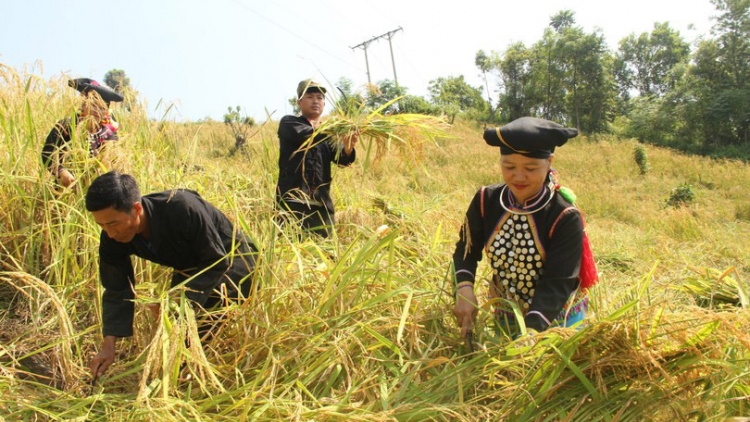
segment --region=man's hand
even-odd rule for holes
[[[359,135],[359,131],[349,134],[343,138],[343,142],[344,148],[344,152],[347,156],[351,154],[358,141]]]
[[[462,287],[463,285],[459,284],[456,296],[456,301],[453,312],[461,329],[461,337],[465,338],[468,332],[472,328],[478,312],[477,300],[473,290],[473,286]]]
[[[99,353],[94,357],[90,363],[90,368],[93,379],[96,379],[103,375],[114,361],[115,359],[115,346],[117,337],[113,336],[105,336]]]

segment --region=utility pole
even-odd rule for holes
[[[354,49],[358,48],[362,48],[364,50],[366,62],[367,69],[368,83],[371,84],[371,80],[369,67],[369,63],[367,53],[367,49],[370,43],[377,40],[381,38],[387,38],[389,43],[391,57],[394,76],[394,80],[396,87],[398,87],[398,83],[397,79],[395,63],[392,46],[392,38],[395,33],[403,29],[400,27],[394,30],[393,30],[381,35],[374,37],[355,46],[350,48]]]
[[[361,47],[364,51],[366,62],[367,75],[368,79],[368,84],[371,84],[370,71],[369,66],[369,62],[367,54],[367,48],[372,41],[376,39],[374,38],[367,41],[365,41],[353,47],[349,47],[353,49]]]
[[[395,62],[393,52],[391,39],[394,34],[403,28],[399,27],[398,29],[391,31],[390,31],[383,35],[387,36],[387,37],[389,44],[390,52],[392,61],[392,65],[393,69],[394,77],[396,88],[398,88],[398,79],[397,81]]]

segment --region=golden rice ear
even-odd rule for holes
[[[99,93],[93,90],[92,91],[88,91],[88,92],[85,97],[87,102],[91,103],[104,108],[106,109],[107,108],[107,104]]]
[[[83,103],[81,107],[81,112],[86,115],[91,115],[98,119],[101,119],[108,114],[108,107],[106,103],[103,99],[100,94],[95,91],[89,91],[84,97]]]

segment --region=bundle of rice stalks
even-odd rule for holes
[[[750,307],[750,303],[746,287],[740,282],[739,275],[733,266],[723,272],[712,268],[707,268],[689,267],[696,275],[688,278],[680,289],[694,296],[698,305],[703,307],[723,309],[730,307],[741,307],[746,309]],[[736,279],[729,276],[733,271],[736,275]]]
[[[394,99],[373,111],[369,111],[364,104],[347,101],[320,124],[311,138],[303,145],[303,149],[312,147],[317,134],[328,135],[327,141],[331,143],[337,151],[341,151],[352,136],[358,136],[361,143],[366,151],[365,166],[371,161],[376,164],[389,152],[395,148],[402,157],[412,162],[419,163],[426,142],[449,136],[446,131],[448,124],[438,117],[418,114],[404,113],[385,114],[384,111],[397,102],[401,97]]]
[[[395,218],[401,220],[405,219],[405,215],[403,211],[392,206],[384,199],[379,197],[375,197],[372,202],[374,207],[379,210],[383,212],[386,216]]]

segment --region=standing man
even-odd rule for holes
[[[329,142],[326,134],[317,133],[310,143],[305,143],[314,133],[320,123],[320,119],[325,107],[326,87],[310,78],[298,83],[297,94],[300,116],[287,115],[280,120],[278,132],[280,145],[279,166],[279,175],[276,192],[277,205],[280,210],[289,212],[301,223],[303,228],[318,234],[323,237],[328,237],[332,234],[334,221],[334,205],[330,196],[331,172],[331,162],[341,166],[349,166],[355,161],[356,155],[355,146],[359,136],[353,136],[344,140],[342,149],[338,149]]]
[[[174,269],[170,287],[176,286],[188,280],[186,297],[204,309],[211,309],[229,300],[249,296],[254,266],[255,247],[246,235],[234,227],[225,215],[193,191],[178,189],[141,196],[135,178],[112,170],[96,178],[88,189],[85,199],[87,209],[101,228],[99,254],[100,276],[104,291],[102,298],[103,343],[99,352],[91,361],[90,368],[94,378],[101,376],[114,361],[116,339],[133,335],[135,273],[131,261],[131,254]],[[199,326],[201,337],[210,331],[214,324],[204,323]]]

